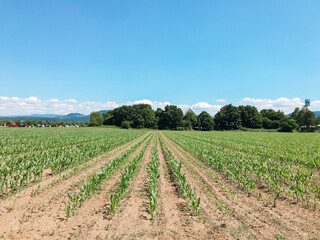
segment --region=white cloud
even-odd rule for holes
[[[210,104],[206,102],[199,102],[194,104],[190,107],[195,113],[199,113],[203,111],[207,111],[209,114],[213,115],[220,110],[221,107],[223,107],[223,105],[216,105]]]
[[[9,98],[4,96],[0,96],[0,100],[5,100],[3,101],[8,100],[9,100]]]
[[[180,104],[176,106],[180,108],[185,112],[190,108],[191,108],[191,106],[184,104]],[[165,107],[164,105],[163,109]]]
[[[217,99],[216,102],[224,103],[228,101],[225,99]]]
[[[317,101],[311,101],[311,108],[316,107],[320,108],[318,107],[320,107],[320,100],[315,100]],[[320,109],[318,109],[318,110],[319,110]]]
[[[24,100],[24,101],[29,102],[38,102],[42,100],[40,100],[36,97],[30,97],[25,99]],[[18,100],[18,98],[13,98],[14,100]]]
[[[250,98],[249,97],[242,99],[239,104],[251,105],[255,106],[260,110],[265,109],[269,109],[280,110],[286,113],[286,114],[292,112],[296,107],[300,107],[305,104],[304,103],[302,99],[298,98],[291,98],[293,99],[285,98],[279,98],[274,100],[270,99],[260,99]],[[319,101],[314,101],[317,102]]]
[[[48,102],[58,102],[60,100],[56,99],[52,99],[48,100]]]
[[[161,102],[144,99],[122,103],[118,103],[113,101],[101,102],[85,101],[87,102],[79,102],[74,99],[69,99],[63,100],[55,99],[43,100],[36,97],[24,98],[0,96],[0,116],[13,115],[25,115],[38,113],[39,114],[51,113],[60,114],[67,114],[73,112],[88,114],[93,111],[113,109],[123,105],[130,105],[142,103],[149,104],[155,110],[158,108],[164,109],[166,105],[171,105],[171,102]],[[295,107],[300,107],[305,103],[299,98],[290,99],[286,98],[279,98],[274,100],[270,99],[259,99],[246,97],[241,100],[238,105],[247,105],[247,104],[256,106],[259,110],[267,108],[284,111],[285,113],[289,113],[293,111]],[[195,113],[199,114],[202,111],[206,111],[212,115],[219,111],[223,104],[213,104],[206,102],[198,102],[191,105],[185,104],[175,104],[185,112],[190,107]],[[319,110],[320,104],[320,100],[311,101],[311,110]]]
[[[68,100],[64,100],[64,102],[76,103],[78,102],[74,99],[66,99]]]
[[[147,104],[151,105],[151,106],[155,111],[158,107],[159,108],[165,109],[163,108],[167,105],[171,105],[171,103],[169,102],[161,102],[153,101],[146,99],[142,99],[144,100],[137,100],[132,102],[128,101],[127,103],[123,104],[120,105],[126,105],[143,104]]]
[[[48,113],[65,114],[70,113],[69,110],[76,109],[72,104],[67,104],[57,99],[42,100],[36,97],[31,97],[23,99],[24,98],[12,97],[13,98],[7,97],[0,97],[0,115],[17,115],[32,114],[36,113],[41,114]]]
[[[205,102],[199,102],[197,103],[192,105],[191,107],[194,108],[199,108],[203,109],[208,108],[210,108],[214,105],[209,104]]]
[[[138,100],[133,102],[133,104],[147,104],[151,105],[154,103],[152,101],[147,99],[142,99],[144,100]]]
[[[101,102],[88,101],[84,102],[78,102],[74,99],[70,99],[62,100],[56,99],[42,100],[36,97],[24,98],[0,96],[0,115],[4,116],[9,115],[25,115],[38,113],[39,114],[49,113],[62,114],[67,114],[71,112],[76,112],[86,114],[88,114],[93,111],[102,110],[107,110],[116,108],[123,105],[132,105],[141,103],[150,104],[155,111],[158,108],[164,109],[166,105],[171,105],[171,102],[164,102],[152,101],[148,99],[143,99],[134,101],[130,101],[123,103],[117,103],[113,101]],[[209,113],[213,114],[220,109],[221,105],[212,105],[208,103],[204,102],[201,102],[191,105],[184,104],[176,105],[185,111],[189,108],[192,108],[197,114],[204,110],[209,112]]]

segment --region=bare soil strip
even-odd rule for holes
[[[216,237],[209,232],[210,226],[196,216],[192,214],[188,207],[186,199],[179,193],[178,186],[171,171],[170,171],[168,162],[164,154],[163,150],[158,142],[158,147],[160,166],[160,175],[159,194],[160,192],[159,201],[159,208],[156,219],[156,223],[160,230],[161,235],[160,235],[159,239],[213,239]]]
[[[36,196],[32,197],[32,191],[37,188],[37,185],[27,189],[25,189],[9,199],[5,199],[1,204],[0,229],[0,233],[8,239],[42,239],[46,232],[50,232],[52,236],[56,234],[51,233],[59,231],[60,225],[63,225],[65,221],[64,208],[64,202],[68,201],[67,193],[78,187],[79,183],[88,178],[90,175],[98,170],[110,160],[120,155],[131,147],[144,137],[144,136],[133,141],[108,153],[106,158],[106,154],[99,157],[99,161],[91,160],[94,165],[82,171],[75,175],[70,176],[68,179],[64,179],[60,182],[50,188],[46,188]],[[40,184],[47,184],[55,180],[59,176],[53,176]],[[132,156],[140,151],[142,147],[141,145]],[[116,181],[116,177],[113,177],[114,181]]]
[[[114,224],[114,219],[113,217],[110,221],[106,215],[109,202],[109,195],[112,190],[117,188],[119,184],[118,180],[126,166],[122,166],[124,167],[114,176],[104,184],[100,193],[95,195],[79,209],[77,214],[73,217],[69,218],[61,230],[58,234],[61,239],[111,239],[106,236],[109,232]],[[142,146],[131,156],[130,161],[140,152],[143,146]],[[120,208],[122,206],[126,206],[126,198],[121,204]],[[136,219],[131,219],[130,221],[134,221]],[[118,214],[117,212],[114,217]],[[129,221],[129,219],[125,220]]]
[[[151,161],[152,151],[153,144],[150,144],[138,175],[133,181],[131,190],[124,202],[122,203],[123,207],[120,213],[117,213],[110,221],[106,235],[106,239],[199,239],[199,232],[206,232],[206,227],[202,222],[198,221],[197,217],[191,215],[186,206],[186,200],[182,198],[178,195],[175,183],[170,176],[170,172],[167,168],[167,163],[158,142],[159,159],[160,163],[159,195],[158,200],[158,209],[155,223],[152,224],[150,212],[148,212],[147,185],[147,181],[148,173],[146,168]]]
[[[267,239],[271,239],[282,236],[295,238],[309,239],[320,236],[320,225],[318,219],[320,219],[319,211],[302,208],[301,206],[288,204],[286,201],[279,201],[276,208],[266,207],[263,202],[259,201],[254,197],[249,197],[232,183],[210,168],[211,174],[214,174],[218,176],[225,182],[229,184],[230,188],[233,188],[233,192],[237,192],[237,198],[230,198],[226,192],[222,190],[220,186],[210,178],[207,167],[203,164],[203,169],[198,169],[201,161],[183,149],[175,143],[166,138],[166,140],[169,146],[178,157],[190,166],[189,171],[193,171],[198,178],[203,182],[218,201],[226,205],[228,209],[234,212],[234,217],[240,220],[249,228],[253,230],[258,239],[266,238]],[[265,199],[267,194],[263,193],[263,195]]]
[[[234,218],[229,214],[228,209],[224,209],[219,205],[224,204],[216,198],[214,191],[212,194],[212,189],[208,189],[208,183],[204,179],[199,176],[199,171],[196,166],[192,165],[184,155],[170,142],[169,142],[167,138],[164,138],[166,144],[168,148],[172,153],[175,159],[182,161],[182,169],[187,179],[189,184],[196,189],[197,196],[200,197],[201,202],[200,204],[201,212],[201,216],[204,221],[210,223],[210,228],[208,229],[208,233],[215,235],[214,238],[223,239],[229,239],[241,237],[245,238],[255,237],[258,233],[252,232],[244,222],[238,219]],[[241,229],[241,231],[237,232],[237,229]],[[218,232],[221,235],[217,235]]]
[[[146,194],[147,183],[146,181],[147,175],[148,177],[147,167],[151,160],[153,141],[151,141],[146,151],[139,170],[137,174],[134,178],[129,188],[129,191],[126,196],[121,202],[118,210],[112,218],[108,220],[106,224],[103,228],[99,230],[98,234],[105,237],[106,239],[133,238],[145,239],[149,239],[148,233],[152,232],[152,227],[150,219],[150,215],[147,210],[148,204],[148,200]],[[107,220],[110,217],[106,216]],[[108,229],[106,232],[106,225]]]

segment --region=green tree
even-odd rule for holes
[[[113,110],[113,114],[114,124],[117,126],[121,126],[122,122],[125,121],[132,121],[134,117],[134,112],[132,106],[128,106],[124,105],[124,106],[119,107]]]
[[[144,127],[147,128],[156,128],[156,120],[155,113],[152,109],[150,105],[147,105],[146,107],[140,110],[140,114],[141,116],[144,120]]]
[[[240,113],[237,107],[236,107],[231,104],[230,104],[222,107],[219,112],[215,115],[214,119],[215,127],[216,130],[232,130],[239,129],[241,126],[241,118]]]
[[[25,125],[31,125],[32,123],[32,121],[30,120],[26,120],[25,123]]]
[[[134,128],[155,128],[156,126],[156,119],[155,114],[150,105],[146,104],[135,104],[137,105],[127,106],[122,106],[113,110],[111,119],[109,118],[104,122],[106,123],[110,123],[114,124],[120,127],[123,121],[127,121],[131,122],[131,126]]]
[[[165,127],[163,120],[164,120],[162,116],[164,111],[165,110],[160,109],[162,108],[157,108],[157,110],[155,112],[156,124],[156,128],[160,129],[164,129]]]
[[[165,111],[162,113],[160,118],[159,121],[162,128],[163,129],[168,129],[175,130],[183,126],[183,111],[179,108],[176,106],[172,105],[168,105],[165,107]]]
[[[296,120],[298,119],[298,115],[300,111],[300,108],[298,107],[296,107],[294,111],[291,115],[290,117]]]
[[[286,116],[280,120],[280,126],[279,131],[282,132],[292,132],[293,130],[298,128],[298,125],[295,120],[289,117]]]
[[[128,129],[130,128],[131,122],[129,121],[123,121],[121,124],[121,128]]]
[[[196,127],[197,125],[197,116],[191,111],[187,111],[183,118],[184,122],[184,127],[187,129],[191,129],[192,127]]]
[[[299,126],[306,126],[309,130],[310,126],[316,125],[315,124],[316,122],[315,113],[311,111],[305,106],[300,110],[301,109],[297,108],[295,109],[294,114],[291,115],[292,118],[297,122]]]
[[[61,121],[61,123],[60,121],[58,125],[65,126],[67,124],[63,121]]]
[[[191,130],[192,129],[192,125],[191,125],[190,121],[188,121],[184,119],[182,121],[183,130]]]
[[[136,114],[133,118],[132,125],[130,125],[134,128],[144,128],[144,125],[145,121],[143,117],[139,114]]]
[[[13,121],[11,120],[6,120],[6,125],[8,126],[13,124]]]
[[[268,129],[278,129],[280,126],[280,121],[287,116],[281,111],[280,110],[276,111],[275,111],[271,109],[262,109],[260,113],[263,119],[262,122],[263,128]]]
[[[238,109],[240,113],[241,119],[241,123],[242,127],[249,128],[261,128],[262,126],[262,117],[258,111],[256,107],[248,105],[244,106],[239,106]]]
[[[110,111],[106,112],[102,115],[103,119],[103,125],[114,125],[113,112],[114,111]]]
[[[89,126],[101,126],[103,122],[103,120],[102,115],[100,111],[94,111],[96,112],[91,112],[90,117]]]
[[[205,111],[203,111],[199,114],[198,119],[199,120],[201,125],[201,129],[206,131],[210,131],[214,129],[214,123],[213,119],[210,115],[210,114]]]

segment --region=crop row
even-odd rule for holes
[[[309,170],[293,168],[279,161],[241,154],[241,153],[229,151],[219,148],[210,144],[185,137],[175,133],[168,133],[167,131],[166,135],[182,147],[196,156],[208,165],[235,181],[249,193],[253,193],[258,185],[266,186],[270,189],[269,194],[269,198],[273,200],[274,206],[277,199],[282,195],[286,195],[290,196],[296,201],[300,200],[308,205],[311,200],[316,206],[316,202],[320,199],[320,188],[313,178],[313,172]]]
[[[170,151],[166,146],[162,138],[161,141],[162,148],[169,163],[170,170],[172,171],[178,183],[183,196],[187,199],[189,205],[194,212],[199,215],[200,213],[200,196],[199,198],[196,196],[195,189],[192,189],[190,184],[188,183],[184,174],[181,170],[181,162],[179,162],[175,159]]]
[[[149,146],[151,139],[148,140],[148,141],[140,152],[131,162],[125,169],[121,174],[120,184],[116,192],[109,195],[110,199],[109,215],[112,216],[114,215],[121,200],[126,194],[129,187],[131,183],[133,178],[136,174],[140,168],[141,164],[142,161],[147,148]]]
[[[93,141],[102,141],[107,138],[117,136],[120,132],[125,135],[130,134],[122,130],[116,129],[81,128],[75,129],[50,129],[45,128],[41,129],[0,129],[0,162],[14,155],[23,154],[27,154],[34,153],[38,151],[42,151],[64,147],[83,143],[87,143]],[[133,134],[136,131],[132,131]]]
[[[149,175],[147,179],[149,185],[148,189],[149,209],[152,219],[152,221],[154,221],[156,213],[157,208],[158,190],[158,180],[160,176],[159,173],[159,165],[160,165],[158,156],[157,145],[157,140],[156,140],[153,147],[152,154],[152,160],[148,168],[148,171]]]
[[[246,133],[242,132],[238,133],[234,132],[229,133],[213,132],[215,133],[203,132],[200,134],[197,132],[180,132],[179,134],[185,137],[191,138],[199,141],[213,144],[218,147],[228,148],[262,157],[275,159],[285,161],[290,164],[300,164],[308,167],[320,169],[320,138],[316,135],[287,134],[271,133]]]
[[[108,137],[98,142],[93,142],[85,143],[74,146],[70,146],[60,149],[55,149],[35,154],[31,154],[15,158],[11,158],[6,161],[0,163],[0,196],[10,192],[14,192],[19,188],[26,186],[32,182],[42,179],[43,171],[46,169],[50,169],[53,174],[59,173],[71,167],[76,164],[79,164],[103,153],[109,151],[130,141],[142,135],[145,132],[137,132],[125,135],[123,135],[121,131],[116,135]]]
[[[74,214],[75,209],[81,206],[83,202],[89,198],[97,191],[101,188],[101,184],[112,176],[125,162],[128,158],[142,143],[145,139],[139,142],[132,147],[120,156],[113,159],[101,168],[99,172],[91,175],[87,181],[83,184],[80,190],[72,194],[68,194],[69,199],[70,203],[65,205],[65,212],[67,217],[68,217]]]

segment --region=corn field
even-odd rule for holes
[[[31,129],[0,129],[0,238],[7,239],[320,239],[320,138],[318,134],[301,133],[241,132],[219,132],[124,130],[115,128]]]

